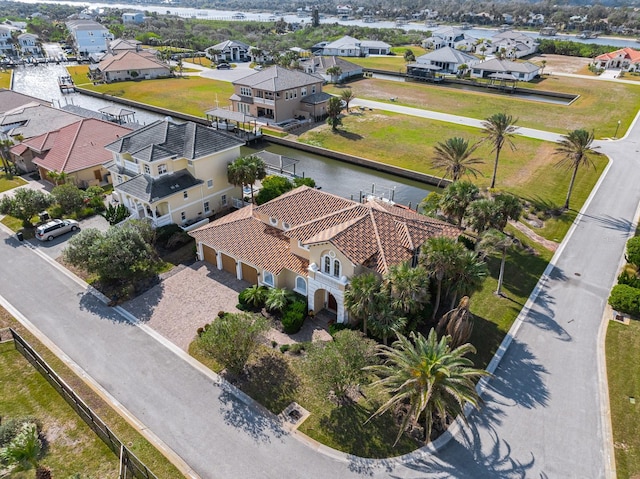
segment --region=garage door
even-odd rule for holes
[[[204,245],[203,244],[202,248],[204,260],[205,261],[213,265],[213,266],[217,266],[217,264],[216,251],[212,248],[208,246]]]
[[[231,257],[224,254],[222,254],[222,260],[223,270],[228,272],[234,275],[235,277],[236,273],[236,263],[235,259]]]
[[[258,279],[257,270],[254,268],[246,264],[242,263],[242,276],[243,280],[248,282],[252,284],[256,284],[258,283]]]

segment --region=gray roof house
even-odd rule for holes
[[[348,36],[343,36],[342,38],[328,43],[322,47],[321,54],[327,56],[336,56],[359,57],[370,55],[386,55],[390,53],[391,49],[391,45],[381,41],[371,40],[361,40]],[[319,50],[314,53],[319,53]]]
[[[233,111],[243,113],[270,123],[277,123],[294,118],[317,119],[323,118],[326,113],[326,108],[330,95],[321,91],[325,79],[317,73],[311,74],[296,70],[290,70],[280,66],[273,66],[259,72],[251,74],[233,82],[235,93],[230,97],[233,107]]]
[[[458,68],[462,65],[466,65],[470,67],[476,64],[480,61],[477,57],[459,50],[446,46],[425,54],[417,58],[415,64],[409,65],[407,68],[417,65],[417,69],[423,65],[427,65],[439,68],[438,72],[445,73],[458,73]]]
[[[496,58],[475,64],[472,68],[471,76],[477,78],[490,78],[509,81],[531,81],[540,74],[541,67],[530,62],[516,62],[508,60],[500,60]]]
[[[148,218],[155,227],[173,223],[191,226],[205,220],[218,209],[225,208],[228,203],[227,195],[235,193],[237,188],[228,183],[226,173],[228,164],[240,156],[240,147],[245,143],[231,135],[192,122],[178,123],[168,120],[160,120],[123,136],[104,147],[113,153],[113,160],[103,165],[109,170],[114,186],[113,197],[124,204],[135,218]]]
[[[537,51],[538,45],[536,39],[523,33],[510,30],[497,33],[492,36],[490,40],[486,40],[475,47],[475,51],[484,55],[494,54],[502,50],[504,51],[507,58],[514,59],[533,54]]]
[[[446,26],[438,28],[431,32],[431,37],[427,38],[422,42],[422,46],[426,48],[441,49],[439,48],[449,47],[460,50],[471,51],[476,42],[475,38],[468,35],[465,31],[454,27]]]
[[[300,62],[301,67],[308,73],[321,75],[327,82],[335,81],[336,79],[326,73],[326,70],[333,67],[340,67],[341,73],[337,78],[337,83],[341,83],[351,78],[357,78],[363,76],[363,67],[350,62],[340,57],[332,56],[314,56]]]
[[[249,52],[251,47],[243,42],[232,40],[227,40],[205,49],[205,53],[208,58],[217,63],[224,62],[243,62],[250,61],[250,57]]]

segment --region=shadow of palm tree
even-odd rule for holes
[[[283,429],[278,418],[260,409],[252,404],[247,404],[238,398],[236,391],[232,390],[233,386],[226,385],[220,395],[220,411],[224,421],[228,425],[244,432],[257,442],[264,443],[270,443],[274,439],[281,438],[288,433]]]
[[[615,230],[621,232],[625,237],[633,228],[633,222],[626,218],[615,218],[609,215],[597,216],[593,216],[585,214],[579,214],[579,218],[586,222],[592,222],[600,225],[608,229]]]
[[[524,321],[534,325],[543,330],[555,332],[557,339],[568,342],[572,340],[571,336],[555,319],[555,314],[551,306],[555,304],[554,298],[549,295],[546,286],[540,290],[534,303],[528,312]],[[555,267],[549,276],[550,280],[557,279],[566,280],[567,278]]]
[[[347,131],[342,129],[339,129],[335,131],[341,136],[349,140],[356,141],[356,140],[360,140],[364,138],[362,135]]]

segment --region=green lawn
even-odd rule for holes
[[[8,365],[18,353],[12,351],[4,352],[0,355],[0,409],[2,416],[19,413],[13,412],[23,405],[30,408],[40,405],[43,424],[50,424],[52,433],[57,434],[60,449],[65,455],[43,462],[53,468],[55,478],[67,478],[71,473],[80,472],[96,478],[117,477],[118,463],[117,458],[105,446],[93,447],[94,442],[103,443],[94,435],[81,436],[82,428],[75,426],[76,417],[69,408],[60,419],[56,404],[58,400],[66,406],[64,400],[32,369],[38,387],[16,386],[8,387],[10,376],[16,375],[18,370]],[[0,309],[0,328],[12,327],[19,332],[58,374],[62,379],[76,391],[98,416],[102,418],[116,435],[161,479],[183,479],[183,475],[156,449],[145,439],[60,360],[27,331],[1,307]],[[33,470],[28,476],[10,476],[16,479],[33,479]],[[19,376],[31,377],[32,373],[26,369]],[[19,394],[25,394],[27,399],[21,400]],[[33,414],[27,410],[18,414]],[[92,446],[87,452],[83,452],[87,446]],[[54,413],[49,416],[49,411]]]
[[[462,91],[455,88],[415,82],[402,82],[374,79],[363,79],[347,84],[358,98],[388,102],[391,97],[397,98],[396,104],[476,118],[483,119],[497,112],[505,112],[519,119],[518,125],[533,128],[562,133],[579,128],[594,129],[597,138],[614,136],[618,120],[622,121],[619,136],[623,135],[630,125],[637,112],[637,106],[640,102],[640,85],[632,85],[564,77],[550,76],[536,83],[519,83],[520,87],[581,95],[570,105],[557,105],[528,100],[492,93]],[[340,87],[328,86],[323,89],[330,93],[340,93]],[[610,100],[611,96],[627,99],[619,104]]]
[[[38,419],[42,424],[42,428],[48,449],[41,459],[41,463],[51,468],[54,476],[64,478],[76,473],[98,477],[116,477],[118,470],[118,459],[43,377],[15,348],[13,343],[0,344],[0,381],[2,388],[0,395],[0,409],[3,421],[9,418],[32,416]],[[15,479],[30,479],[34,477],[32,471],[12,473],[11,477]]]
[[[363,113],[353,110],[343,118],[343,126],[335,133],[326,125],[317,127],[300,136],[298,141],[430,174],[441,175],[440,171],[433,169],[431,165],[432,145],[452,136],[461,136],[477,142],[481,137],[478,129],[380,111]],[[514,141],[517,147],[515,151],[505,148],[501,155],[498,173],[497,188],[516,194],[528,201],[549,206],[561,206],[565,199],[570,177],[568,173],[555,167],[554,144],[522,137],[518,137]],[[606,158],[597,158],[597,168],[580,170],[573,191],[571,206],[574,210],[579,210],[595,184],[606,163]],[[576,213],[569,211],[558,219],[547,221],[544,228],[536,231],[549,239],[563,239]],[[476,152],[478,157],[485,159],[485,163],[479,166],[482,176],[472,180],[482,188],[489,187],[493,165],[493,155],[489,144],[484,144]]]
[[[183,62],[187,62],[197,64],[203,66],[210,67],[215,66],[209,58],[203,57],[197,57],[193,58],[185,58]]]
[[[11,85],[12,70],[8,70],[6,71],[0,71],[0,88],[4,88],[9,89]]]
[[[2,192],[27,184],[27,182],[18,176],[13,176],[9,179],[4,173],[0,173],[0,192]]]
[[[606,340],[606,354],[610,404],[617,475],[618,479],[627,479],[640,477],[640,419],[640,368],[637,361],[640,356],[640,322],[633,319],[628,326],[614,322],[609,322]],[[631,402],[629,398],[634,398],[635,404]]]
[[[205,78],[184,76],[186,77],[153,80],[122,82],[99,85],[88,84],[82,85],[83,88],[156,106],[197,116],[203,117],[205,111],[213,108],[218,104],[221,108],[230,105],[229,97],[233,94],[233,87],[231,83],[207,79]],[[83,78],[82,67],[69,67],[69,70],[74,78]],[[83,80],[86,84],[86,72]]]

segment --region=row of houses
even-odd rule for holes
[[[431,36],[423,41],[423,47],[430,49],[438,49],[447,47],[466,52],[479,54],[483,56],[494,55],[502,52],[504,56],[511,59],[515,59],[536,53],[538,44],[534,38],[521,32],[509,30],[496,33],[489,39],[479,39],[472,37],[464,30],[454,27],[440,27],[433,31]]]
[[[13,26],[7,25],[0,25],[0,56],[12,57],[27,56],[37,56],[42,53],[41,44],[38,36],[30,33],[25,33]]]

